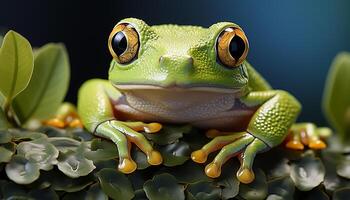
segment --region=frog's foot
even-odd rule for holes
[[[54,118],[47,120],[43,121],[43,124],[59,128],[73,127],[74,128],[83,128],[83,125],[77,113],[76,109],[74,105],[70,103],[63,103],[59,108],[56,113]]]
[[[154,150],[152,146],[142,133],[136,132],[142,130],[147,132],[152,133],[156,132],[160,130],[162,126],[158,123],[152,123],[148,124],[140,122],[124,122],[115,120],[111,120],[102,123],[96,128],[95,134],[112,140],[117,146],[119,154],[119,163],[118,167],[119,171],[127,174],[132,172],[136,170],[137,166],[131,157],[130,153],[131,145],[132,143],[136,145],[140,150],[146,154],[148,163],[152,165],[157,165],[161,164],[163,160],[161,155],[158,151]]]
[[[297,123],[299,124],[294,124],[290,129],[290,134],[288,138],[287,139],[286,147],[292,149],[298,150],[302,150],[307,146],[312,149],[313,149],[317,150],[326,148],[327,146],[325,142],[321,139],[331,135],[331,131],[329,128],[323,127],[318,128],[314,124],[310,123]]]
[[[253,173],[252,167],[254,159],[257,153],[265,150],[269,148],[266,144],[259,139],[247,132],[232,133],[228,136],[226,131],[224,136],[217,136],[210,142],[204,146],[199,150],[193,152],[191,155],[192,160],[198,163],[202,163],[206,162],[208,155],[213,152],[217,150],[222,149],[221,150],[214,159],[214,160],[205,167],[205,172],[208,176],[212,178],[216,178],[220,176],[221,172],[221,168],[224,163],[230,158],[235,156],[240,155],[241,165],[236,175],[239,181],[247,184],[252,182],[255,178],[254,171]]]

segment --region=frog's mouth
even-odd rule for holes
[[[213,107],[229,109],[232,107],[236,98],[242,95],[242,89],[233,89],[209,87],[203,87],[199,86],[191,87],[184,87],[176,86],[164,87],[152,85],[114,85],[118,90],[122,92],[129,106],[130,106],[137,110],[149,113],[154,111],[155,109],[166,110],[174,112],[182,112],[186,109]]]

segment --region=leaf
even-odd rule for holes
[[[65,47],[61,44],[48,44],[39,49],[35,57],[33,75],[26,89],[14,99],[13,108],[19,119],[24,124],[29,118],[46,119],[54,114],[63,101],[68,89],[69,81],[69,62],[67,53]]]
[[[164,171],[171,174],[172,175],[181,183],[194,183],[200,181],[211,181],[211,180],[204,172],[204,166],[198,164],[191,161],[187,161],[182,165],[176,167],[168,168],[165,170]]]
[[[178,126],[180,125],[175,126],[167,125],[169,126],[164,126],[160,131],[160,132],[155,134],[151,134],[145,133],[145,135],[148,139],[153,141],[155,143],[160,145],[164,145],[173,143],[179,139],[180,138],[182,138],[184,133],[187,133],[191,131],[191,126],[187,125],[183,126]]]
[[[192,184],[191,184],[187,187],[187,191],[188,193],[193,199],[198,200],[215,200],[220,199],[221,193],[221,192],[220,188],[214,186],[212,183],[203,181],[205,182],[199,182]]]
[[[9,127],[9,123],[4,112],[1,107],[2,107],[1,93],[0,95],[0,130],[5,130]]]
[[[221,186],[222,190],[222,199],[229,199],[234,197],[239,193],[239,189],[240,183],[236,176],[236,173],[239,167],[239,162],[238,164],[237,160],[233,160],[231,159],[222,167],[222,171],[221,175],[216,182],[217,185]]]
[[[16,183],[21,184],[28,184],[33,182],[38,179],[40,174],[39,170],[39,166],[31,161],[28,160],[22,156],[16,155],[14,156],[13,156],[11,160],[6,166],[5,170],[8,177],[8,178]]]
[[[350,157],[348,157],[342,156],[342,158],[339,163],[338,163],[336,167],[336,171],[338,175],[344,178],[350,179]]]
[[[328,74],[324,91],[323,102],[323,108],[327,119],[331,125],[335,128],[337,133],[340,134],[341,138],[345,141],[349,139],[350,135],[350,94],[349,96],[350,79],[348,78],[350,75],[350,53],[343,52],[337,55],[333,61]]]
[[[144,183],[144,190],[146,194],[147,197],[151,200],[178,200],[185,199],[184,191],[184,187],[181,185],[177,183],[177,181],[174,176],[173,176],[169,174],[165,173],[163,174],[157,175],[152,178],[154,179],[149,180]]]
[[[6,163],[10,161],[16,149],[16,147],[14,143],[9,143],[1,145],[0,146],[0,163]]]
[[[18,142],[18,141],[27,140],[33,140],[41,138],[46,138],[48,137],[44,134],[39,132],[25,131],[17,129],[13,129],[9,130],[11,132],[13,139],[11,140]]]
[[[0,196],[3,199],[9,200],[14,199],[28,199],[28,195],[23,186],[11,182],[0,180],[0,194],[4,195],[2,196]]]
[[[268,182],[268,190],[269,196],[274,195],[275,200],[276,199],[278,198],[286,200],[293,200],[293,197],[295,189],[294,184],[290,177],[288,176],[284,176],[286,177],[278,178],[277,178]],[[272,199],[272,197],[269,198]]]
[[[55,147],[55,146],[49,143],[44,139],[39,139],[35,140],[26,142],[21,142],[17,147],[17,154],[22,156],[31,161],[39,166],[39,168],[48,171],[52,169],[54,164],[55,166],[58,162],[57,160],[59,153],[59,152]]]
[[[48,181],[52,183],[52,188],[57,191],[74,192],[76,192],[82,190],[90,185],[95,181],[93,176],[91,175],[81,177],[77,178],[70,178],[65,175],[59,171],[57,170],[53,170],[48,173],[49,179]]]
[[[132,188],[131,184],[127,177],[123,174],[114,169],[110,169],[106,168],[108,169],[103,169],[101,170],[96,174],[100,183],[100,185],[102,189],[110,198],[120,200],[118,199],[128,200],[132,199],[134,196],[134,192]]]
[[[81,142],[78,141],[70,138],[64,137],[52,137],[48,138],[48,141],[56,147],[60,152],[65,153],[69,152],[70,151],[75,151],[77,150],[80,145],[81,147]]]
[[[189,145],[186,143],[182,141],[178,142],[161,147],[159,150],[164,160],[163,161],[163,165],[170,167],[172,166],[181,165],[187,161],[189,159],[191,151]]]
[[[32,49],[30,44],[24,37],[17,33],[13,31],[9,31],[5,36],[3,40],[2,46],[0,50],[0,72],[1,76],[0,81],[0,92],[5,97],[8,107],[14,98],[15,97],[26,88],[29,82],[32,75],[33,69],[33,56]]]
[[[298,161],[292,163],[291,165],[291,169],[290,176],[294,182],[296,187],[300,190],[303,191],[308,191],[319,185],[324,179],[325,175],[325,168],[320,159],[313,156],[313,154],[306,152],[302,158]]]
[[[84,146],[82,145],[78,148],[77,152],[70,151],[64,154],[60,155],[59,159],[57,160],[59,161],[57,165],[59,170],[63,172],[63,173],[72,178],[76,178],[82,176],[86,176],[96,168],[92,161],[85,158],[84,155]]]
[[[117,148],[115,144],[111,142],[106,140],[101,140],[100,138],[96,138],[92,140],[91,145],[91,151],[88,151],[84,153],[86,158],[87,158],[94,161],[102,161],[109,160],[113,159],[118,158],[118,152]]]
[[[239,195],[245,199],[256,200],[265,199],[267,195],[268,189],[268,188],[266,180],[266,176],[262,170],[260,169],[254,170],[255,172],[255,179],[252,183],[248,184],[241,184],[240,187]]]
[[[93,184],[87,192],[85,199],[88,200],[108,200],[108,196],[104,193],[100,187],[101,186],[97,183],[96,183],[94,184]]]
[[[11,142],[12,138],[12,134],[8,131],[5,130],[1,131],[0,129],[0,144],[4,144],[10,142]]]
[[[344,187],[346,188],[342,188],[337,190],[333,193],[332,199],[335,200],[345,200],[349,199],[350,193],[350,187]]]
[[[131,154],[132,158],[133,158],[137,165],[137,169],[140,170],[145,169],[150,166],[150,165],[147,160],[147,156],[141,151],[137,148],[136,147],[132,147]]]

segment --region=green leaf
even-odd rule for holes
[[[57,165],[59,170],[61,171],[68,176],[72,178],[76,178],[82,176],[86,176],[96,168],[92,161],[85,158],[84,155],[84,145],[81,145],[77,150],[76,152],[70,151],[64,154],[60,155],[59,159],[57,160],[59,161]]]
[[[140,170],[145,169],[150,166],[150,165],[147,160],[147,156],[141,151],[137,148],[136,147],[132,147],[131,154],[132,158],[133,158],[137,165],[137,169]]]
[[[130,182],[126,176],[120,172],[114,169],[102,169],[96,174],[100,183],[100,185],[102,189],[110,198],[120,200],[118,199],[128,200],[132,199],[134,196],[134,192]]]
[[[100,138],[96,138],[92,140],[91,145],[91,151],[89,151],[85,152],[85,157],[91,160],[96,161],[102,161],[109,160],[113,159],[118,158],[118,152],[117,148],[115,144],[111,142],[106,140],[101,140]]]
[[[10,161],[16,149],[16,147],[14,143],[6,143],[8,144],[4,144],[0,146],[0,163],[6,163]]]
[[[178,184],[176,179],[172,175],[165,173],[163,174],[157,175],[152,178],[154,179],[149,180],[144,183],[144,190],[147,196],[150,200],[178,200],[185,199],[184,190],[184,186]]]
[[[0,91],[4,96],[6,100],[8,107],[16,96],[26,88],[29,82],[32,75],[33,69],[33,56],[32,49],[30,44],[24,37],[17,33],[13,31],[9,31],[5,36],[0,51],[0,72],[1,76],[0,83]]]
[[[54,190],[50,188],[45,188],[47,189],[36,189],[32,190],[29,192],[29,196],[33,198],[34,199],[51,200],[58,200],[59,198],[59,197]]]
[[[189,194],[191,198],[197,200],[215,200],[220,199],[221,195],[221,191],[220,188],[214,186],[212,183],[203,181],[205,182],[199,182],[192,184],[190,184],[187,188],[188,196]]]
[[[13,141],[17,141],[16,142],[24,140],[33,140],[41,138],[46,138],[48,137],[44,134],[39,132],[25,131],[17,129],[12,129],[8,131],[10,131],[13,137]]]
[[[275,179],[268,182],[268,190],[269,196],[274,195],[275,200],[276,199],[279,197],[280,199],[289,200],[293,200],[293,197],[295,189],[294,184],[290,177],[289,176],[285,176],[285,177]],[[272,199],[272,197],[269,198]]]
[[[240,164],[236,161],[238,160],[234,160],[230,159],[222,168],[222,172],[220,177],[216,180],[216,184],[222,187],[222,199],[226,200],[234,197],[239,193],[239,189],[240,183],[236,176],[236,173],[238,169]]]
[[[2,196],[0,196],[2,199],[10,200],[15,199],[28,199],[28,195],[26,191],[22,185],[16,184],[12,182],[8,182],[6,181],[0,180],[0,194],[4,195]]]
[[[49,136],[48,141],[56,147],[60,152],[64,153],[68,153],[70,151],[75,151],[81,146],[81,142],[78,141],[70,138],[64,137],[50,137]]]
[[[9,127],[9,123],[3,110],[2,109],[2,98],[0,93],[0,130],[5,130]]]
[[[26,142],[21,142],[17,147],[17,154],[25,157],[26,159],[31,161],[39,166],[39,168],[47,171],[52,169],[54,164],[55,166],[58,162],[57,160],[59,153],[59,152],[55,147],[55,146],[47,142],[46,139],[39,139],[35,140]]]
[[[266,180],[266,176],[262,170],[260,169],[254,170],[255,172],[255,179],[252,183],[248,184],[241,184],[240,187],[239,195],[245,199],[254,200],[256,200],[265,199],[267,195],[268,190],[268,186]]]
[[[298,161],[292,163],[291,165],[291,169],[290,176],[294,182],[296,187],[300,190],[303,191],[308,191],[319,185],[324,179],[325,175],[325,168],[322,162],[319,158],[315,158],[313,154],[306,152],[302,158]]]
[[[38,179],[40,174],[39,170],[39,166],[31,161],[23,157],[24,156],[14,155],[11,160],[6,166],[5,170],[8,177],[8,178],[16,183],[21,184],[28,184],[33,182]]]
[[[29,83],[28,87],[14,99],[13,107],[19,119],[22,123],[26,122],[29,118],[46,119],[54,114],[63,101],[68,89],[69,81],[69,62],[67,53],[65,47],[61,44],[47,44],[38,50],[38,52],[35,57],[33,76]]]
[[[348,78],[350,75],[350,53],[343,52],[337,55],[332,64],[330,68],[326,82],[323,99],[323,108],[327,119],[331,125],[335,128],[337,133],[341,136],[344,141],[348,140],[350,136],[350,94],[349,96],[350,79]]]
[[[187,161],[189,159],[191,151],[189,145],[186,143],[182,141],[178,142],[161,147],[159,150],[164,160],[163,161],[163,165],[170,167],[172,166],[181,165]]]
[[[153,134],[149,134],[145,133],[145,135],[148,139],[153,141],[155,143],[160,145],[164,145],[173,143],[179,139],[180,138],[182,138],[184,133],[187,133],[191,131],[191,126],[187,125],[183,126],[176,125],[178,126],[166,125],[168,126],[164,126],[159,132],[160,133]]]
[[[350,157],[342,156],[342,158],[339,163],[338,163],[336,167],[336,171],[338,175],[344,178],[350,179]]]
[[[48,181],[52,183],[52,188],[57,191],[74,192],[76,192],[82,190],[90,185],[95,181],[93,176],[91,175],[81,177],[77,178],[70,178],[65,175],[59,171],[55,170],[53,170],[46,174],[50,177]]]
[[[108,196],[104,193],[100,187],[101,186],[97,183],[96,183],[94,184],[93,184],[87,192],[85,199],[88,200],[108,200]]]
[[[181,183],[193,183],[201,181],[209,181],[213,180],[209,178],[204,172],[204,166],[202,165],[200,165],[189,160],[182,165],[170,168],[168,168],[165,170],[164,171],[171,174]]]
[[[350,187],[347,187],[339,189],[335,191],[334,192],[332,198],[334,200],[345,200],[349,199],[350,193]]]

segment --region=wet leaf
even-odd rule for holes
[[[137,165],[137,169],[140,170],[145,169],[150,166],[150,165],[147,160],[147,156],[141,151],[138,148],[134,147],[133,146],[131,153],[132,157],[136,163]]]
[[[55,147],[55,146],[49,143],[48,143],[46,139],[39,139],[35,140],[26,142],[21,142],[17,147],[17,154],[22,156],[29,160],[38,165],[40,169],[45,170],[47,171],[52,169],[54,164],[55,166],[58,162],[57,160],[59,153],[59,152]]]
[[[63,154],[59,156],[57,167],[58,165],[58,169],[68,176],[72,178],[76,178],[82,176],[86,176],[96,168],[92,161],[85,158],[84,155],[83,145],[81,145],[76,152],[69,151],[69,152]]]
[[[285,200],[293,200],[293,197],[295,189],[294,183],[289,176],[284,176],[286,177],[277,178],[268,182],[268,190],[269,196],[274,195],[274,198],[270,197],[270,199],[274,199],[273,198],[277,199],[279,198]]]
[[[100,185],[102,189],[107,195],[113,199],[117,199],[117,200],[121,199],[126,200],[131,199],[134,197],[134,193],[130,182],[125,175],[118,171],[114,169],[102,169],[96,174],[100,183]]]
[[[209,178],[204,172],[204,166],[193,162],[191,161],[187,161],[182,165],[170,168],[167,168],[167,169],[163,171],[169,173],[172,175],[181,183],[193,183],[201,181],[209,181],[213,180]]]
[[[5,98],[5,102],[8,108],[14,98],[27,87],[33,72],[33,57],[32,48],[30,44],[24,37],[17,33],[13,31],[9,31],[5,36],[0,50],[0,74],[2,75],[0,81],[0,92]]]
[[[162,155],[163,159],[163,165],[170,167],[178,165],[181,165],[189,159],[191,151],[189,145],[186,143],[181,141],[179,142],[178,142],[161,147],[160,148],[159,150]]]
[[[335,191],[334,192],[332,198],[334,200],[348,200],[350,195],[350,187],[346,187],[344,188],[339,189]]]
[[[323,108],[325,112],[325,116],[329,122],[336,130],[336,131],[341,137],[343,141],[347,141],[349,139],[350,131],[350,96],[343,94],[348,94],[350,85],[350,79],[348,78],[350,74],[350,54],[345,52],[338,54],[333,61],[329,71],[325,86],[324,94],[323,99]]]
[[[26,191],[22,185],[16,184],[12,182],[4,181],[0,180],[0,194],[4,195],[3,196],[2,199],[6,200],[17,199],[28,199],[29,197]]]
[[[220,199],[221,193],[221,191],[219,187],[215,187],[212,183],[208,182],[199,182],[192,184],[188,185],[187,190],[187,191],[192,198],[196,200],[215,200]]]
[[[88,200],[108,200],[108,196],[104,193],[100,187],[101,186],[97,183],[96,183],[92,185],[87,192],[85,199]]]
[[[33,199],[48,200],[58,200],[59,198],[59,197],[54,190],[50,188],[45,188],[47,189],[36,189],[29,192],[29,196],[33,198]]]
[[[164,145],[173,143],[178,140],[178,139],[183,137],[183,134],[187,133],[191,131],[191,126],[185,125],[186,126],[182,126],[166,125],[168,126],[163,126],[159,133],[153,134],[147,134],[146,132],[145,136],[150,140],[159,145]]]
[[[262,170],[260,169],[256,169],[255,171],[254,169],[255,175],[255,179],[252,183],[248,184],[240,184],[240,188],[239,195],[245,199],[255,200],[264,199],[266,198],[268,191],[268,186],[266,180],[266,176]]]
[[[240,183],[237,178],[236,175],[236,173],[239,167],[239,163],[235,161],[231,160],[229,160],[222,168],[222,172],[216,183],[217,185],[221,186],[222,190],[222,199],[229,199],[235,197],[239,193],[239,189]]]
[[[0,144],[3,144],[11,142],[12,138],[12,134],[9,132],[5,130],[1,131],[0,129]]]
[[[111,142],[106,140],[101,140],[100,138],[96,138],[92,140],[91,145],[91,151],[90,151],[85,152],[86,159],[87,158],[94,161],[100,161],[109,160],[113,159],[118,158],[118,152],[117,148],[115,144]]]
[[[16,149],[16,147],[14,143],[9,143],[1,145],[0,146],[0,163],[6,163],[10,161]]]
[[[42,138],[46,138],[48,137],[44,134],[39,132],[29,131],[24,131],[15,129],[11,129],[10,131],[13,137],[13,141],[31,140],[33,140]]]
[[[137,189],[139,190],[135,190],[135,198],[134,196],[133,200],[148,200],[148,199],[144,190],[142,189]]]
[[[20,121],[24,124],[29,118],[46,119],[52,116],[56,111],[62,102],[68,89],[69,79],[69,62],[67,53],[64,45],[51,43],[40,48],[35,55],[33,75],[26,89],[14,99],[13,107]]]
[[[31,161],[23,157],[24,156],[14,155],[11,160],[6,166],[5,170],[8,177],[10,179],[15,182],[19,184],[28,184],[33,182],[37,179],[38,179],[40,174],[39,170],[39,166]]]
[[[290,176],[294,182],[297,188],[302,191],[308,191],[319,185],[324,179],[325,175],[325,168],[323,165],[321,160],[306,152],[304,156],[298,161],[293,162],[291,165],[291,171]]]
[[[10,127],[9,123],[3,110],[2,109],[2,105],[4,100],[0,92],[0,130],[5,130],[9,127]]]
[[[350,158],[345,158],[345,156],[343,156],[342,160],[338,163],[336,167],[336,171],[338,175],[344,178],[350,179]]]
[[[52,184],[52,188],[57,191],[74,192],[80,191],[81,190],[87,187],[92,184],[95,180],[94,176],[92,175],[85,176],[77,178],[72,178],[68,177],[59,171],[55,170],[54,171],[50,171],[50,175],[49,173],[50,178],[49,180]]]
[[[147,196],[150,200],[178,200],[185,199],[184,191],[184,187],[181,185],[177,183],[176,179],[172,175],[165,173],[163,174],[157,175],[153,177],[153,179],[146,181],[144,185],[144,190]]]
[[[49,140],[48,141],[56,147],[60,152],[65,153],[69,152],[70,151],[76,151],[81,144],[79,141],[69,138],[65,137],[51,137],[47,139]]]

